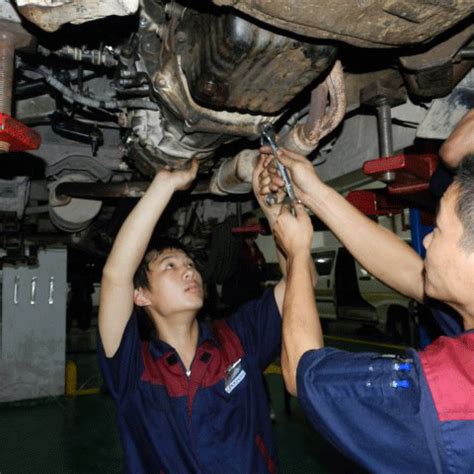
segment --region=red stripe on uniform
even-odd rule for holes
[[[257,434],[255,440],[257,446],[261,454],[264,459],[268,469],[271,474],[276,474],[277,472],[277,467],[275,463],[272,459],[268,450],[263,440],[260,435]]]
[[[142,381],[165,386],[169,395],[173,397],[188,396],[188,409],[191,411],[193,401],[199,387],[209,387],[224,379],[229,366],[244,356],[243,348],[238,337],[225,321],[219,321],[213,326],[214,334],[219,343],[219,347],[207,340],[197,348],[192,367],[190,379],[186,376],[183,366],[179,362],[169,366],[167,359],[174,352],[168,352],[155,361],[151,355],[148,342],[142,343],[142,355],[144,363],[144,371],[141,377]],[[206,352],[210,355],[202,359]]]
[[[425,350],[420,353],[420,357],[423,368],[435,405],[440,421],[461,421],[474,420],[474,333],[469,333],[455,338],[440,337]]]
[[[178,397],[187,395],[188,387],[187,379],[183,367],[178,363],[170,365],[165,361],[174,352],[169,352],[165,354],[157,360],[154,360],[150,353],[148,342],[142,342],[142,355],[144,363],[144,371],[140,380],[157,385],[164,385],[170,397]]]

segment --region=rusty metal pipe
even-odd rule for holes
[[[311,100],[307,121],[302,124],[297,124],[286,134],[279,138],[278,142],[282,146],[305,156],[312,152],[318,145],[320,140],[336,128],[344,117],[346,109],[346,100],[341,62],[337,60],[328,77],[312,91]],[[259,152],[258,150],[243,150],[238,155],[223,162],[213,176],[209,189],[211,193],[220,195],[237,194],[242,194],[250,192],[252,188],[252,175]]]
[[[55,193],[58,198],[65,197],[71,197],[88,199],[95,198],[113,198],[122,197],[137,198],[142,196],[150,184],[149,182],[131,182],[107,184],[102,183],[76,182],[64,182],[57,185],[55,189]]]
[[[236,194],[244,194],[252,191],[252,177],[259,151],[247,149],[243,150],[234,157],[226,160],[221,164],[211,179],[209,190],[211,193],[219,195]]]
[[[11,115],[12,89],[13,83],[14,59],[15,45],[11,32],[2,32],[0,35],[0,112],[6,114]]]
[[[9,20],[0,19],[0,113],[11,116],[11,111],[13,84],[15,49],[30,46],[34,43],[33,37],[26,32],[21,25]],[[10,148],[10,143],[0,140],[0,153],[8,152]]]
[[[14,39],[9,31],[0,33],[0,113],[11,115],[12,90],[13,86],[14,56]],[[9,151],[10,145],[6,142],[0,139],[0,153]]]
[[[305,156],[312,152],[318,145],[320,140],[333,131],[340,123],[345,115],[346,107],[346,100],[342,67],[340,61],[336,61],[330,73],[324,82],[320,84],[312,91],[310,109],[307,121],[303,124],[298,124],[279,140],[282,146]]]
[[[327,103],[328,99],[327,95],[328,93],[328,89],[327,85],[324,81],[323,83],[312,91],[311,96],[311,100],[307,120],[303,126],[303,129],[305,136],[310,136],[322,119],[326,110]]]
[[[107,184],[95,182],[64,182],[57,185],[55,189],[56,200],[59,202],[66,200],[71,197],[77,198],[90,199],[123,198],[138,198],[142,197],[150,185],[150,181],[140,181],[136,182],[112,183]],[[209,193],[209,183],[205,182],[194,187],[190,194],[205,194]]]

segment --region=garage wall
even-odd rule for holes
[[[13,266],[5,265],[3,269],[1,350],[0,367],[0,402],[58,395],[64,394],[66,307],[66,267],[67,253],[66,249],[49,249],[38,251],[38,265],[32,267],[26,266]]]

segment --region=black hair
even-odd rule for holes
[[[455,182],[458,186],[459,192],[457,203],[456,212],[464,228],[464,234],[461,240],[461,245],[467,252],[474,252],[474,155],[468,155],[461,162],[457,170]]]
[[[169,238],[160,237],[158,240],[152,239],[149,244],[141,261],[133,277],[134,288],[141,288],[150,289],[150,285],[148,275],[150,263],[154,261],[165,249],[175,249],[183,251],[186,255],[190,256],[189,252],[183,244],[177,240]]]

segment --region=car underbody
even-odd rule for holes
[[[177,201],[166,219],[166,231],[196,249],[205,248],[214,227],[231,215],[250,209],[251,173],[258,152],[262,125],[274,124],[280,144],[305,155],[313,162],[322,178],[345,191],[368,180],[359,172],[364,161],[392,155],[423,140],[444,140],[474,99],[474,77],[470,71],[474,63],[473,20],[474,4],[462,0],[378,1],[373,0],[339,1],[320,0],[256,2],[248,0],[221,0],[197,2],[139,0],[0,0],[0,116],[10,117],[40,139],[41,146],[13,147],[8,138],[0,139],[3,166],[0,178],[0,205],[3,246],[16,255],[22,254],[25,242],[62,241],[82,247],[92,253],[105,254],[114,235],[131,205],[129,198],[138,198],[161,167],[182,168],[194,157],[200,161],[199,177],[193,189]]]

